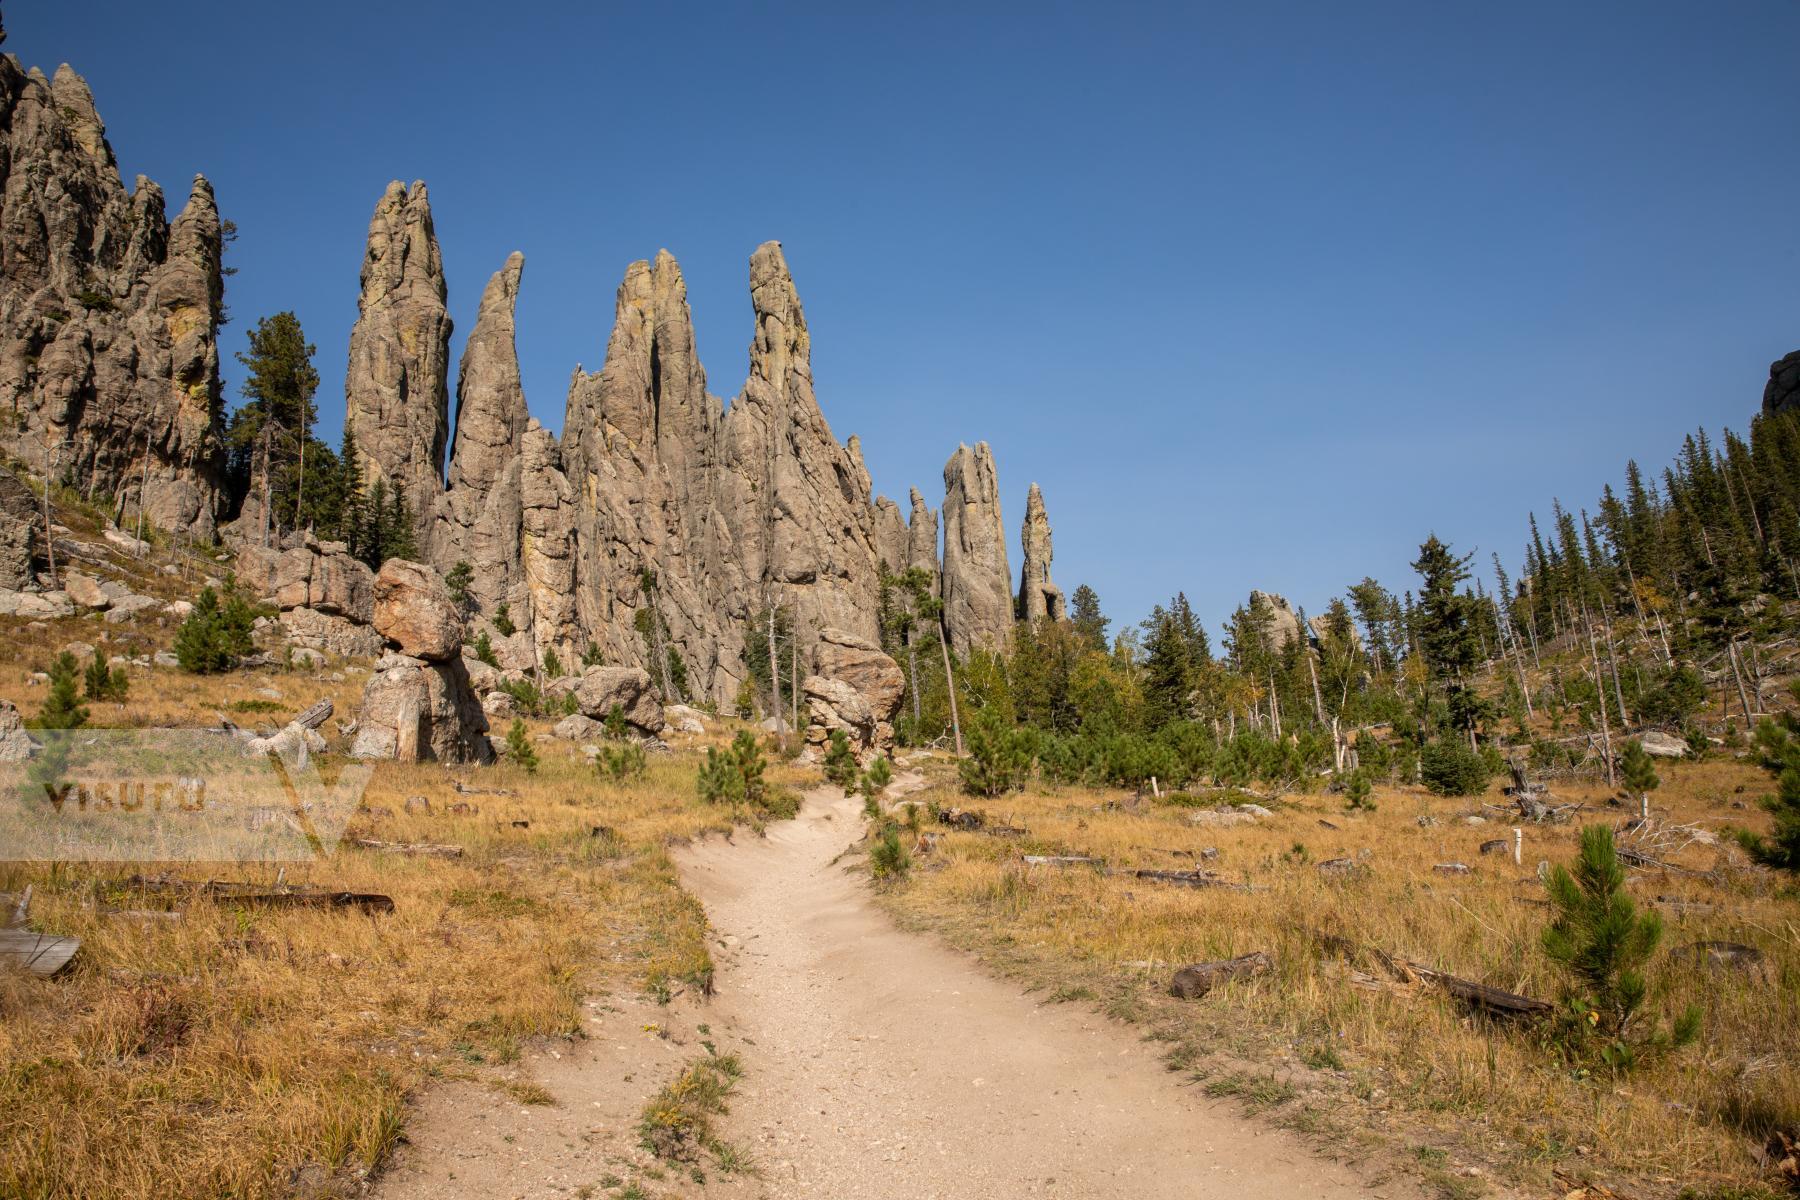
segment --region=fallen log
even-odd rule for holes
[[[451,844],[403,843],[361,838],[348,838],[346,843],[360,848],[405,855],[459,858],[464,854],[464,847]]]
[[[130,888],[151,893],[208,897],[221,904],[282,908],[358,908],[371,913],[386,913],[395,911],[394,901],[386,894],[343,891],[314,888],[267,887],[263,885],[231,881],[208,881],[201,883],[134,876],[125,885]]]
[[[963,831],[973,831],[981,829],[985,823],[985,816],[978,811],[952,808],[940,811],[937,818],[940,824]]]
[[[1402,983],[1408,984],[1421,981],[1433,984],[1464,1003],[1498,1016],[1540,1018],[1550,1013],[1553,1007],[1550,1003],[1465,979],[1398,955],[1393,955],[1375,947],[1364,947],[1342,936],[1316,931],[1306,931],[1321,949],[1352,961],[1361,953],[1369,954]]]
[[[1029,866],[1069,867],[1083,865],[1097,865],[1102,861],[1095,857],[1072,855],[1023,855],[1022,860]]]
[[[40,978],[52,977],[66,968],[80,947],[80,939],[33,932],[25,929],[0,929],[0,963],[20,968]]]
[[[291,723],[299,725],[304,728],[315,730],[331,717],[334,707],[334,702],[329,696],[314,703],[295,717]]]
[[[1219,888],[1231,890],[1249,891],[1248,885],[1229,881],[1211,872],[1197,869],[1189,871],[1174,871],[1150,869],[1138,869],[1119,873],[1143,879],[1179,886],[1195,888]]]
[[[1219,984],[1263,974],[1273,969],[1273,960],[1267,952],[1257,951],[1233,959],[1192,964],[1179,969],[1173,976],[1169,990],[1171,995],[1185,1000],[1200,999]]]

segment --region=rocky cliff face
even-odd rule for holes
[[[944,543],[941,578],[941,595],[951,648],[962,657],[978,646],[1002,649],[1008,644],[1013,620],[1013,596],[995,464],[989,447],[984,441],[973,448],[961,444],[943,469],[946,491],[943,509]]]
[[[446,383],[451,329],[443,267],[425,184],[416,181],[410,189],[394,180],[377,205],[370,224],[361,275],[359,315],[351,333],[346,381],[346,427],[353,433],[366,488],[382,480],[389,492],[400,485],[419,520],[420,540],[428,544],[441,483],[448,432]]]
[[[11,409],[0,444],[39,473],[72,477],[85,495],[116,498],[124,520],[141,510],[154,525],[207,539],[213,534],[223,503],[217,334],[222,295],[220,220],[209,183],[198,176],[180,216],[168,222],[161,188],[141,176],[127,193],[86,82],[65,64],[51,81],[8,55],[0,59],[0,401]]]
[[[1023,558],[1018,606],[1018,618],[1034,623],[1045,619],[1060,620],[1066,616],[1063,592],[1051,581],[1052,534],[1040,488],[1035,482],[1029,488],[1025,521],[1021,535]]]
[[[1771,365],[1763,398],[1762,411],[1768,414],[1800,408],[1800,351],[1794,351]]]

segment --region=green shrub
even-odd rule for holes
[[[1031,766],[1030,737],[990,710],[983,710],[967,727],[967,756],[957,764],[962,788],[967,794],[992,798],[1020,788]]]
[[[89,714],[81,702],[77,681],[80,675],[78,662],[72,653],[65,651],[58,655],[48,667],[49,685],[45,701],[36,717],[29,722],[33,728],[47,730],[61,730],[78,728],[86,724]]]
[[[892,771],[887,758],[878,756],[871,764],[869,768],[861,773],[857,785],[865,801],[864,811],[867,816],[875,818],[880,816],[880,796],[892,781]]]
[[[452,601],[459,612],[466,617],[470,606],[471,598],[468,590],[473,578],[472,566],[466,560],[458,560],[444,578]]]
[[[844,790],[845,796],[855,792],[859,771],[857,761],[844,730],[834,729],[830,733],[827,751],[822,764],[826,779]]]
[[[1492,771],[1489,760],[1458,740],[1442,740],[1427,744],[1420,753],[1421,780],[1427,789],[1440,796],[1476,796],[1484,791]]]
[[[528,774],[535,774],[539,766],[539,761],[523,720],[515,719],[509,729],[506,738],[509,759],[525,769]]]
[[[123,668],[111,669],[101,651],[96,650],[92,661],[84,672],[84,690],[89,700],[124,702],[129,691],[129,681]]]
[[[890,825],[883,828],[870,846],[870,861],[873,876],[877,879],[903,878],[910,869],[911,863],[910,855],[903,843],[897,828]]]
[[[604,665],[604,656],[597,643],[589,640],[583,648],[580,661],[583,668],[599,666]]]
[[[254,648],[252,635],[256,612],[232,584],[227,583],[223,600],[212,587],[203,588],[191,612],[177,633],[174,651],[183,669],[197,674],[218,673],[231,669],[239,659],[251,653]]]
[[[1762,864],[1791,872],[1800,871],[1800,716],[1790,710],[1776,719],[1764,719],[1757,728],[1754,743],[1760,764],[1776,779],[1776,793],[1761,798],[1760,803],[1773,817],[1773,829],[1767,837],[1747,830],[1736,830],[1735,835],[1752,857]]]
[[[1565,1047],[1576,1053],[1598,1047],[1600,1059],[1619,1073],[1630,1070],[1651,1055],[1691,1043],[1698,1036],[1702,1014],[1697,1004],[1678,1015],[1670,1028],[1642,1031],[1637,1019],[1649,989],[1643,970],[1659,945],[1663,931],[1660,917],[1653,912],[1640,915],[1626,889],[1626,873],[1618,859],[1611,829],[1600,824],[1582,828],[1580,851],[1572,871],[1558,864],[1545,881],[1555,916],[1541,935],[1545,954],[1568,974],[1571,986],[1564,991],[1560,1027]]]
[[[547,648],[544,653],[542,661],[542,670],[545,677],[549,679],[561,678],[564,674],[563,665],[553,648]]]
[[[762,808],[767,798],[768,789],[764,776],[766,761],[754,735],[747,731],[740,731],[729,747],[723,749],[709,748],[698,772],[697,787],[701,799],[711,804],[744,805],[754,809]]]
[[[504,637],[511,637],[518,629],[510,617],[508,604],[503,602],[496,607],[492,622],[495,629]]]
[[[498,669],[497,657],[493,649],[488,631],[482,630],[474,643],[474,653],[477,660],[491,667]]]
[[[642,745],[631,740],[602,746],[596,760],[596,767],[599,772],[617,782],[642,776],[647,770],[647,757]]]
[[[1344,792],[1347,808],[1353,811],[1375,811],[1376,806],[1371,797],[1372,784],[1366,768],[1358,768],[1347,775],[1344,780]]]
[[[621,704],[614,703],[603,720],[603,734],[608,740],[621,741],[628,739],[629,730],[625,714]]]

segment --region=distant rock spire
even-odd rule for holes
[[[1023,561],[1017,611],[1020,619],[1034,623],[1044,619],[1061,620],[1066,616],[1063,593],[1051,581],[1052,534],[1039,485],[1035,482],[1030,485],[1022,534]]]
[[[973,449],[961,444],[944,468],[946,495],[943,508],[944,544],[941,590],[951,647],[963,657],[979,646],[1002,651],[1009,644],[1014,608],[1006,538],[1000,504],[996,469],[988,443],[980,442]]]

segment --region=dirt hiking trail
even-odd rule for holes
[[[809,1200],[1008,1200],[1015,1197],[1065,1197],[1071,1200],[1333,1200],[1417,1197],[1412,1181],[1390,1176],[1374,1187],[1360,1182],[1350,1168],[1318,1159],[1294,1135],[1249,1121],[1166,1070],[1153,1043],[1077,1004],[1041,1004],[926,936],[901,931],[872,903],[865,875],[839,860],[864,831],[859,802],[822,788],[809,794],[799,816],[756,834],[711,838],[676,852],[683,883],[704,902],[713,931],[717,992],[660,1006],[646,996],[597,997],[587,1003],[586,1038],[541,1050],[509,1070],[553,1101],[524,1104],[487,1082],[447,1080],[424,1092],[394,1164],[373,1189],[382,1200],[611,1198],[629,1179],[643,1182],[631,1195]],[[699,1172],[654,1161],[638,1144],[636,1121],[646,1099],[710,1046],[740,1056],[745,1072],[718,1123],[721,1138],[748,1153],[754,1173]],[[903,775],[890,796],[917,781]]]
[[[721,940],[713,1023],[742,1041],[746,1071],[723,1127],[757,1161],[767,1195],[852,1200],[1051,1196],[1107,1198],[1334,1198],[1406,1194],[1405,1184],[1368,1190],[1346,1168],[1319,1160],[1288,1135],[1247,1122],[1168,1073],[1152,1044],[1076,1004],[1041,1004],[927,937],[901,931],[869,900],[867,879],[834,861],[863,830],[859,803],[822,788],[811,793],[797,819],[769,827],[767,838],[710,839],[676,854],[684,884],[701,899]]]

